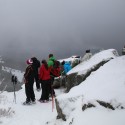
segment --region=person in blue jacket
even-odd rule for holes
[[[66,74],[68,74],[66,73],[72,69],[70,62],[66,61],[68,62],[63,61],[62,63],[65,75]]]

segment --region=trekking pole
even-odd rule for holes
[[[16,99],[15,88],[15,83],[13,81],[14,93],[14,100],[13,100],[15,103],[16,105]]]
[[[15,86],[17,83],[17,77],[13,75],[12,76],[11,81],[13,82],[14,94],[14,98],[13,103],[14,101],[16,105],[16,95],[15,90]]]

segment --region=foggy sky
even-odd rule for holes
[[[97,50],[102,48],[107,49],[112,48],[116,49],[120,52],[122,47],[125,45],[125,0],[0,0],[0,54],[9,56],[10,57],[28,58],[34,56],[41,58],[47,58],[49,53],[53,53],[57,58],[63,58],[68,57],[75,54],[83,55],[86,49]]]

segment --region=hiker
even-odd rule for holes
[[[52,67],[54,64],[55,59],[56,60],[54,56],[52,55],[54,54],[49,54],[49,58],[47,64],[48,62],[48,67]]]
[[[122,49],[122,55],[125,55],[125,45]]]
[[[49,66],[50,70],[52,69],[54,65],[54,61],[56,60],[54,56],[52,55],[54,54],[49,54],[49,58],[47,64],[48,62],[48,68]],[[55,92],[53,88],[54,77],[51,73],[50,76],[51,78],[50,91],[51,96],[54,96],[55,98]]]
[[[67,73],[72,69],[71,64],[71,63],[67,61],[68,62],[64,61],[62,63],[61,61],[62,68],[61,69],[61,73],[63,84],[64,87],[66,87],[67,83]]]
[[[26,97],[26,101],[22,104],[26,105],[30,105],[31,103],[35,104],[35,96],[33,88],[34,80],[34,71],[32,63],[33,65],[33,61],[30,59],[29,58],[26,62],[28,65],[25,72],[24,77],[25,89]]]
[[[35,57],[34,57],[31,58],[33,62],[32,66],[33,64],[34,73],[35,77],[36,87],[37,91],[40,91],[41,87],[40,86],[38,72],[38,70],[40,66],[40,61]]]
[[[61,63],[63,66],[64,71],[63,71],[65,75],[72,69],[70,62],[66,61],[68,62],[64,61]]]
[[[92,56],[92,52],[91,54],[90,50],[86,50],[86,52],[82,59],[81,58],[81,62],[82,62],[89,60]]]
[[[49,91],[50,87],[49,87],[51,82],[50,73],[50,68],[49,70],[48,65],[46,61],[47,60],[42,60],[42,65],[40,67],[39,73],[39,77],[42,87],[42,91],[41,98],[38,100],[41,102],[45,102],[49,101],[49,93],[50,89]]]

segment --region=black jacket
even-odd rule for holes
[[[33,83],[34,81],[34,72],[33,65],[29,65],[26,69],[24,76],[26,83],[31,83],[29,82]]]

